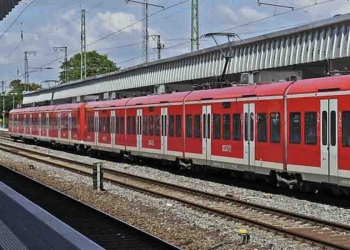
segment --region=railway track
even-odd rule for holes
[[[137,176],[107,168],[104,168],[104,179],[115,184],[142,192],[178,201],[198,209],[203,210],[221,216],[240,221],[251,226],[260,228],[302,241],[333,249],[350,249],[350,226],[299,214],[251,203],[229,197],[201,191],[143,177]],[[83,174],[88,176],[92,175],[92,165],[47,154],[0,143],[0,149],[8,152],[14,154]]]
[[[24,196],[79,232],[106,249],[151,249],[155,250],[162,249],[180,249],[158,238],[128,224],[93,208],[54,189],[36,181],[4,166],[0,166],[0,181],[4,183],[19,193]]]

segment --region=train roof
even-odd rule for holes
[[[348,75],[341,75],[337,76],[334,76],[318,78],[301,80],[296,82],[292,85],[288,91],[288,95],[295,94],[302,94],[322,92],[329,91],[339,91],[350,90],[350,76]]]
[[[96,108],[114,107],[118,107],[122,106],[125,107],[126,103],[132,98],[125,98],[121,99],[111,100],[104,101],[100,101],[88,102],[86,106],[87,109]]]
[[[283,95],[288,86],[293,82],[289,81],[287,82],[279,82],[266,84],[256,85],[251,85],[232,87],[217,89],[204,90],[196,91],[191,92],[186,99],[186,102],[192,101],[211,100],[227,99],[238,98],[250,97],[255,96],[259,97],[266,96],[276,96]]]
[[[78,109],[85,105],[85,103],[74,103],[70,104],[64,104],[55,106],[54,110],[57,111],[61,110],[65,110]]]
[[[127,104],[127,106],[141,105],[156,104],[169,102],[174,103],[179,102],[183,102],[185,98],[190,92],[177,92],[175,93],[165,94],[148,96],[136,97],[132,98]]]
[[[52,105],[48,106],[43,106],[37,107],[36,111],[53,111],[54,110],[56,106],[55,105]]]

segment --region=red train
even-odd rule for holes
[[[145,157],[173,161],[184,167],[205,166],[226,169],[233,173],[250,173],[300,188],[308,188],[326,183],[333,187],[350,187],[350,75],[329,77],[288,82],[244,86],[121,99],[117,100],[17,109],[10,112],[9,132],[14,139],[46,141],[52,144],[71,145],[80,150],[88,149],[118,153],[126,157]]]

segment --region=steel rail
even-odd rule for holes
[[[121,181],[112,176],[117,176],[145,182],[149,184],[161,186],[170,189],[180,190],[181,192],[193,194],[203,197],[208,197],[217,201],[231,202],[238,206],[240,206],[247,210],[252,209],[278,216],[295,220],[300,220],[304,223],[309,223],[316,227],[322,228],[327,227],[350,235],[350,226],[321,219],[266,206],[244,201],[230,197],[215,194],[202,191],[148,178],[122,172],[108,168],[104,168],[106,174],[104,179],[113,183],[136,190],[152,194],[157,196],[164,197],[182,202],[191,206],[239,220],[254,226],[261,227],[278,233],[325,246],[337,249],[350,249],[350,236],[347,244],[340,243],[339,239],[327,240],[325,236],[321,237],[317,237],[301,230],[284,228],[251,218],[214,208],[199,204],[190,200],[154,190],[148,187],[144,188],[125,181]],[[92,165],[80,162],[27,149],[25,149],[2,143],[0,143],[0,149],[19,155],[43,162],[83,174],[88,175],[92,175]]]

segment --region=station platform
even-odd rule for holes
[[[0,183],[0,250],[22,250],[33,249],[38,250],[51,249],[68,250],[85,249],[97,250],[104,249],[44,210],[1,182]]]

